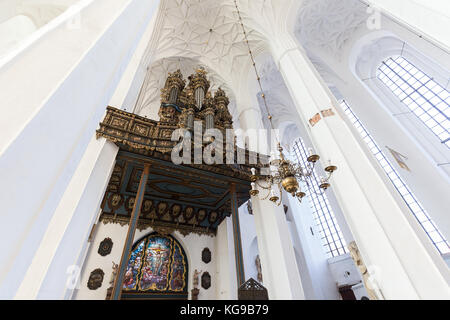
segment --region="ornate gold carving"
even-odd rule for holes
[[[181,205],[177,204],[174,204],[171,209],[171,213],[172,217],[176,218],[179,217],[182,212],[182,208]]]
[[[131,196],[130,197],[129,196],[125,202],[125,208],[126,210],[131,212],[133,210],[135,202],[135,197]]]
[[[171,141],[172,133],[179,128],[191,128],[193,120],[205,121],[208,116],[208,126],[223,130],[232,127],[232,118],[228,108],[229,100],[224,91],[220,88],[213,94],[209,91],[210,85],[204,69],[200,68],[190,77],[188,86],[179,70],[169,74],[164,87],[161,91],[161,106],[159,111],[160,121],[155,121],[111,107],[107,107],[107,113],[97,132],[97,138],[103,137],[118,145],[122,151],[127,151],[125,158],[120,158],[122,166],[116,166],[107,189],[109,193],[102,205],[103,210],[107,203],[110,212],[103,212],[101,218],[104,223],[117,223],[124,225],[129,223],[129,216],[116,209],[123,208],[130,214],[134,207],[135,199],[128,194],[124,195],[119,195],[124,177],[124,168],[130,159],[139,162],[144,161],[160,167],[165,172],[179,175],[180,169],[162,163],[171,161],[170,154],[177,141]],[[193,202],[188,202],[195,207],[188,207],[183,210],[182,206],[173,204],[172,199],[165,199],[167,203],[157,200],[144,199],[138,223],[138,228],[157,227],[168,229],[173,228],[186,235],[192,233],[214,235],[216,225],[223,215],[223,210],[229,210],[230,205],[226,202],[211,212],[212,205],[207,210]],[[262,168],[262,164],[253,165],[249,163],[251,152],[237,148],[234,141],[234,158],[238,160],[238,155],[245,154],[246,163],[230,165],[186,164],[181,165],[190,170],[183,170],[183,176],[198,180],[198,176],[207,177],[211,183],[220,186],[229,182],[232,178],[240,180],[243,186],[250,182],[251,167]],[[197,108],[198,100],[202,99],[202,93],[194,90],[202,87],[205,95],[201,104],[203,108]],[[223,153],[223,158],[226,158],[226,146],[224,142]],[[199,226],[199,223],[208,224],[204,222],[209,221],[209,227]],[[220,177],[229,177],[224,180]]]
[[[108,107],[106,116],[104,122],[100,123],[100,127],[97,131],[97,137],[104,137],[117,144],[124,150],[154,158],[170,160],[167,156],[178,142],[170,141],[173,130],[177,129],[177,124],[181,121],[171,124],[158,122],[148,119],[110,107]],[[245,164],[240,164],[233,167],[225,166],[214,166],[201,164],[199,165],[190,165],[203,170],[250,181],[251,174],[250,169],[252,166],[260,169],[263,165],[259,164],[255,165]],[[251,152],[235,147],[235,160],[238,153],[244,153],[247,162],[250,157]],[[127,118],[127,120],[122,122],[115,121],[117,127],[112,125],[112,120]],[[226,146],[224,145],[223,151],[225,160],[226,157]],[[129,128],[130,124],[134,124],[131,131]],[[189,110],[185,111],[185,116]],[[114,190],[119,190],[115,186]]]
[[[142,209],[141,207],[141,212],[144,214],[150,213],[153,208],[153,201],[151,200],[145,199],[143,202]]]
[[[158,113],[161,122],[166,123],[177,124],[178,122],[178,116],[176,110],[173,106],[161,106],[159,111]]]
[[[109,199],[109,203],[110,207],[114,210],[118,208],[123,202],[123,197],[119,194],[112,194]]]
[[[146,229],[150,227],[154,229],[158,227],[170,228],[179,232],[184,236],[186,236],[192,233],[200,235],[208,235],[212,237],[216,236],[216,230],[206,227],[188,225],[179,223],[181,224],[175,224],[172,222],[165,222],[163,221],[145,218],[140,218],[138,221],[137,229],[141,231]],[[105,225],[109,223],[115,224],[119,224],[120,226],[124,226],[129,224],[130,218],[129,216],[119,215],[114,215],[103,212],[100,217],[100,221]]]
[[[171,227],[158,226],[154,226],[154,231],[158,232],[160,234],[165,236],[169,235],[175,231],[175,228]]]
[[[210,86],[210,82],[207,80],[206,76],[207,72],[206,71],[203,67],[199,67],[194,75],[189,76],[188,79],[190,80],[189,87],[190,87],[195,90],[196,88],[201,87],[204,89],[204,92],[207,92]]]

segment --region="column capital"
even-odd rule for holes
[[[306,54],[304,49],[298,41],[292,36],[288,33],[283,33],[278,36],[270,41],[270,47],[272,55],[276,65],[280,70],[280,62],[287,53],[291,51],[298,50],[303,54]]]

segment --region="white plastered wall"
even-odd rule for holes
[[[5,210],[2,234],[11,245],[3,250],[0,259],[0,294],[1,298],[49,299],[70,299],[71,291],[66,289],[67,267],[73,265],[81,265],[91,227],[97,217],[98,209],[115,157],[116,147],[103,139],[95,140],[95,130],[133,54],[157,7],[158,2],[146,3],[139,1],[101,1],[83,1],[85,5],[76,8],[80,11],[63,14],[43,28],[39,36],[20,50],[4,57],[0,64],[0,81],[4,89],[1,93],[5,108],[14,104],[14,108],[1,109],[6,112],[4,131],[0,144],[0,170],[3,178],[0,187],[9,204]],[[74,15],[79,15],[81,23],[77,28],[69,24]]]

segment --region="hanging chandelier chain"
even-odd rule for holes
[[[266,100],[266,96],[262,87],[261,80],[260,76],[256,67],[255,59],[254,58],[253,53],[250,46],[243,22],[239,8],[237,4],[237,0],[234,0],[234,2],[237,12],[239,18],[239,22],[243,31],[244,37],[248,48],[249,54],[257,79],[264,105],[267,113],[271,128],[273,130],[274,128],[272,120],[272,116],[269,110],[268,105]]]

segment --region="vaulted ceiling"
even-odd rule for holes
[[[160,55],[170,54],[176,56],[180,55],[202,60],[218,67],[225,66],[232,69],[236,67],[241,57],[248,58],[246,46],[233,1],[201,0],[169,0],[164,11],[164,22],[158,48]],[[249,28],[248,35],[251,46],[257,47],[265,38],[258,32]]]
[[[305,48],[316,47],[334,54],[339,52],[346,43],[352,36],[356,30],[362,26],[368,20],[369,15],[366,11],[367,6],[358,0],[304,0],[302,5],[298,13],[298,17],[294,31],[295,35]]]
[[[199,65],[205,66],[215,87],[222,86],[231,98],[232,104],[230,108],[236,122],[239,113],[236,109],[236,101],[244,91],[248,91],[249,72],[252,72],[248,51],[239,21],[234,0],[166,0],[162,7],[163,22],[152,63],[140,100],[139,113],[154,118],[159,106],[159,90],[163,86],[167,72],[180,69],[186,77]],[[268,51],[270,39],[275,39],[280,31],[286,27],[286,21],[293,10],[296,17],[291,32],[307,50],[322,50],[334,54],[339,53],[343,47],[368,18],[365,8],[358,0],[237,0],[252,51],[256,54]],[[292,102],[274,61],[270,59],[258,67],[263,81],[263,88],[267,92],[275,122],[279,125],[294,114]],[[312,59],[319,70],[330,70],[318,59]],[[263,106],[259,104],[264,113]]]

